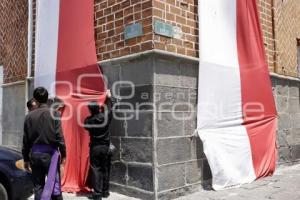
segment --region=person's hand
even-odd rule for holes
[[[111,95],[111,90],[109,88],[106,92],[107,97],[109,98],[113,95]]]
[[[60,176],[63,177],[64,175],[64,165],[61,164],[60,167]]]
[[[61,164],[63,167],[65,165],[66,159],[65,158],[61,159],[60,165]]]
[[[24,162],[24,169],[29,172],[31,172],[30,163],[28,162]]]
[[[60,167],[60,176],[63,177],[64,175],[64,169],[66,161],[65,157],[64,159],[61,160]]]

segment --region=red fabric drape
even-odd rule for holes
[[[250,142],[252,154],[253,164],[257,178],[258,178],[270,175],[274,173],[277,159],[276,139],[277,121],[277,114],[274,100],[272,92],[272,88],[265,53],[261,28],[257,9],[256,0],[237,0],[237,40],[242,92],[242,101],[244,126],[246,127]],[[263,108],[262,112],[257,111]]]
[[[62,181],[63,187],[63,191],[72,192],[85,191],[89,189],[84,184],[87,177],[89,162],[88,158],[89,156],[89,135],[81,126],[85,117],[88,115],[87,104],[90,100],[95,100],[103,103],[105,99],[104,93],[105,89],[105,85],[97,62],[94,34],[94,0],[60,0],[60,7],[58,45],[56,77],[56,95],[66,102],[66,108],[63,113],[62,120],[63,129],[67,150],[67,156],[64,175]]]

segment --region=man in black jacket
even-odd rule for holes
[[[49,195],[54,199],[61,200],[62,196],[60,188],[60,178],[58,185],[48,184],[48,180],[57,178],[59,161],[59,152],[61,157],[61,163],[64,163],[66,155],[66,149],[61,127],[60,116],[57,111],[51,111],[48,105],[46,104],[48,99],[48,93],[46,89],[42,87],[39,87],[34,90],[34,99],[39,103],[39,107],[32,111],[26,116],[24,124],[24,131],[22,152],[24,161],[24,166],[28,171],[31,167],[34,186],[35,200],[39,200],[43,197]],[[47,182],[45,187],[45,178],[47,175]]]
[[[109,197],[109,177],[111,161],[110,160],[111,156],[109,155],[110,137],[109,126],[112,119],[112,109],[114,101],[111,96],[110,89],[107,92],[107,98],[105,102],[104,106],[100,107],[98,103],[94,101],[90,102],[88,106],[91,115],[85,119],[84,126],[89,132],[90,136],[90,164],[92,175],[93,196],[94,200],[100,200],[104,197]]]

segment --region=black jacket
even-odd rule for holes
[[[58,112],[50,110],[47,104],[42,104],[40,107],[31,112],[25,117],[24,126],[23,145],[22,150],[23,158],[25,162],[29,161],[29,154],[33,145],[36,144],[45,144],[54,145],[58,147],[61,154],[63,160],[66,156],[66,149],[63,135],[61,126],[60,115]]]
[[[107,108],[106,110],[93,115],[88,116],[85,120],[84,123],[84,128],[89,131],[90,137],[90,145],[95,145],[99,144],[104,145],[109,145],[110,143],[110,135],[109,128],[112,118],[112,112],[113,104],[115,103],[115,99],[113,98],[107,98],[105,102]]]

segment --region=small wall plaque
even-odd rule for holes
[[[173,26],[170,24],[157,20],[155,22],[154,30],[156,34],[161,35],[168,37],[173,37]]]
[[[183,30],[179,27],[175,26],[173,26],[173,37],[177,39],[181,39],[183,34],[182,31]]]
[[[133,24],[125,27],[124,36],[125,40],[126,40],[137,37],[143,35],[143,31],[142,26],[140,23],[135,23],[137,24]]]

